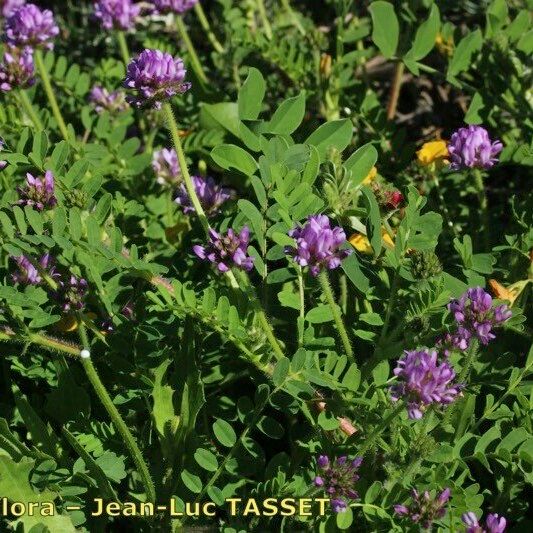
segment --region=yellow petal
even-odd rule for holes
[[[362,183],[363,185],[367,185],[371,183],[376,177],[377,173],[377,169],[374,165],[366,177],[364,179]]]
[[[373,250],[367,237],[360,233],[354,233],[349,239],[350,244],[358,251],[362,253],[368,254],[372,254]]]
[[[438,140],[424,143],[420,150],[416,152],[418,161],[421,165],[426,166],[437,161],[447,158],[449,154],[446,141]]]

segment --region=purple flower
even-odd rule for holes
[[[128,30],[133,28],[135,24],[135,20],[138,16],[140,12],[140,7],[129,0],[98,0],[94,5],[94,16],[102,21],[102,26],[107,30],[115,29],[122,30]]]
[[[176,13],[181,14],[193,8],[195,4],[197,4],[198,0],[153,0],[156,8],[157,12],[162,13],[167,13],[172,12]]]
[[[505,533],[507,522],[505,518],[501,517],[497,514],[489,514],[485,522],[485,528],[480,524],[474,512],[468,512],[462,515],[462,520],[464,524],[468,526],[464,533]]]
[[[496,156],[500,153],[503,148],[502,143],[497,140],[493,142],[490,139],[487,130],[480,126],[471,125],[465,128],[461,128],[452,134],[448,147],[448,150],[451,157],[451,163],[450,167],[454,170],[458,170],[466,168],[480,168],[487,169],[493,166],[497,160]]]
[[[112,113],[118,113],[127,109],[128,105],[125,98],[125,94],[121,91],[114,91],[110,92],[105,88],[99,85],[92,86],[89,96],[89,101],[94,105],[96,112],[100,114],[105,111]]]
[[[210,241],[205,247],[197,245],[193,247],[193,251],[199,258],[210,261],[215,264],[220,272],[228,272],[232,266],[248,271],[253,268],[254,258],[247,255],[247,251],[249,242],[249,228],[245,225],[238,235],[231,227],[225,236],[218,233],[214,229],[209,229]]]
[[[24,188],[18,187],[20,199],[17,203],[18,205],[29,206],[33,207],[39,211],[42,211],[46,208],[50,208],[55,206],[57,202],[55,195],[54,177],[52,172],[49,170],[45,172],[44,177],[35,177],[31,174],[27,172],[26,179],[26,187]]]
[[[391,397],[394,402],[402,398],[407,402],[409,419],[421,419],[426,406],[435,403],[446,405],[454,401],[461,390],[461,385],[454,384],[455,373],[452,367],[446,362],[438,363],[436,350],[423,349],[419,351],[406,351],[404,357],[397,362],[397,366],[393,374],[399,378],[400,382],[391,388]]]
[[[468,349],[472,335],[469,330],[461,326],[459,326],[455,332],[445,334],[438,339],[436,343],[436,348],[440,350],[445,357],[449,357],[450,353],[455,350],[464,351]]]
[[[417,490],[413,489],[412,494],[412,503],[408,506],[401,504],[394,505],[394,511],[398,516],[407,517],[413,522],[421,525],[425,529],[430,529],[434,520],[442,518],[446,512],[445,506],[449,499],[451,494],[450,488],[446,488],[434,499],[427,490],[420,495]]]
[[[296,248],[292,247],[286,247],[285,253],[293,256],[295,261],[302,267],[309,266],[312,275],[316,277],[324,266],[331,270],[340,266],[341,260],[350,254],[352,250],[338,248],[346,241],[346,236],[344,230],[339,227],[330,228],[330,219],[325,215],[314,215],[308,217],[307,221],[303,227],[297,227],[289,231],[288,235],[296,240]]]
[[[61,307],[63,312],[72,312],[82,310],[85,306],[85,298],[88,288],[88,284],[86,280],[82,278],[78,278],[71,274],[70,276],[66,276],[66,279],[61,279],[58,283],[58,288],[52,295]]]
[[[471,337],[475,337],[484,345],[488,344],[495,336],[492,332],[493,327],[500,325],[512,316],[512,312],[505,304],[493,307],[492,296],[480,287],[468,289],[459,299],[454,299],[449,303],[448,308],[459,326],[456,335],[462,344],[460,346],[469,345]]]
[[[7,165],[7,161],[3,160],[0,160],[0,170],[3,170]],[[5,141],[0,137],[0,151],[2,151],[4,149],[5,145]]]
[[[12,275],[13,282],[25,285],[37,285],[41,283],[42,279],[40,272],[26,256],[12,257],[17,265],[18,271]],[[46,271],[51,278],[54,278],[58,276],[53,265],[53,262],[50,254],[45,254],[40,258],[38,262],[43,271]]]
[[[332,508],[335,513],[344,512],[348,505],[348,501],[356,499],[360,497],[354,487],[359,478],[358,469],[362,463],[363,457],[357,457],[351,461],[345,456],[338,457],[334,460],[330,460],[328,456],[322,455],[317,458],[317,465],[320,471],[313,481],[314,485],[324,489],[325,493],[331,498],[331,504]]]
[[[161,102],[177,94],[186,92],[192,85],[188,82],[184,82],[186,70],[182,59],[178,57],[174,58],[171,54],[157,50],[146,49],[128,64],[126,78],[124,83],[125,87],[136,90],[138,96],[129,96],[128,101],[138,107],[145,105],[150,105],[158,110],[161,106]]]
[[[201,205],[207,216],[213,216],[219,213],[221,205],[232,196],[230,190],[219,185],[210,177],[205,178],[200,176],[192,176],[192,181],[197,195]],[[186,188],[184,184],[181,184],[176,195],[175,202],[183,208],[184,213],[188,214],[195,212]]]
[[[3,61],[0,65],[0,91],[7,92],[16,89],[24,89],[34,84],[34,71],[33,54],[31,48],[25,47],[21,49],[15,48],[9,48],[4,52]]]
[[[4,17],[9,17],[14,11],[20,7],[25,4],[26,0],[3,0],[5,1],[0,1],[0,3],[2,6],[1,12]]]
[[[34,48],[53,49],[53,44],[52,40],[59,34],[59,28],[55,23],[53,15],[51,11],[47,9],[42,10],[34,4],[26,4],[14,11],[8,18],[5,25],[6,39],[9,45],[20,47],[28,46]]]
[[[154,152],[153,156],[152,165],[153,169],[157,176],[157,183],[162,185],[169,184],[174,184],[181,179],[181,171],[177,155],[174,149],[166,149],[165,148]]]

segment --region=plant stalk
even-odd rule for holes
[[[217,38],[212,30],[209,22],[204,11],[200,1],[194,6],[196,14],[201,25],[203,29],[207,34],[208,38],[216,52],[220,53],[224,53],[224,48]]]
[[[394,76],[391,87],[389,97],[387,108],[387,116],[386,114],[388,120],[393,120],[396,114],[397,107],[403,78],[404,70],[404,64],[402,61],[398,61],[396,65]]]
[[[131,58],[130,54],[125,35],[123,31],[117,31],[116,34],[117,40],[122,58],[125,68],[129,63]]]
[[[434,183],[439,199],[443,213],[447,226],[451,229],[454,236],[459,239],[459,234],[455,226],[452,221],[449,211],[440,186],[440,182],[436,170],[432,170],[431,173]]]
[[[377,439],[390,424],[391,422],[399,416],[404,407],[404,403],[399,400],[398,404],[392,412],[385,418],[381,422],[368,436],[365,441],[365,442],[359,451],[358,455],[362,456],[372,447],[374,443]]]
[[[62,115],[53,90],[48,72],[45,66],[41,49],[35,49],[34,54],[35,62],[39,71],[44,88],[53,114],[62,135],[65,141],[69,141],[69,136],[68,129]]]
[[[37,131],[43,131],[44,127],[38,115],[29,99],[26,90],[19,90],[18,92],[22,106],[26,114],[30,119],[33,123]]]
[[[490,233],[489,222],[488,201],[484,184],[483,180],[483,176],[480,169],[476,168],[473,171],[475,181],[475,185],[477,190],[479,202],[481,210],[483,225],[483,243],[485,247],[485,251],[488,252],[490,251]]]
[[[91,357],[81,357],[82,364],[88,378],[94,390],[110,417],[114,425],[123,439],[126,446],[142,480],[146,493],[147,502],[155,502],[156,497],[155,488],[148,469],[141,452],[134,438],[108,393],[99,376],[92,362]],[[82,344],[85,349],[89,349],[89,345],[85,327],[82,316],[78,314],[78,330]]]
[[[329,280],[329,278],[326,270],[323,270],[319,275],[319,280],[326,300],[331,310],[334,320],[344,348],[348,356],[354,359],[354,354],[346,327],[342,319],[340,311],[335,299]]]
[[[272,39],[272,29],[268,18],[263,0],[256,0],[257,6],[267,39],[270,40]]]
[[[198,79],[203,87],[207,85],[209,81],[203,69],[195,48],[189,35],[187,29],[181,16],[176,16],[176,25],[179,33],[186,47],[190,57],[191,65]]]

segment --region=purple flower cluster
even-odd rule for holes
[[[249,229],[246,225],[238,234],[231,227],[226,235],[222,235],[212,229],[209,230],[209,243],[205,246],[201,246],[197,245],[192,248],[194,252],[200,259],[207,260],[216,265],[219,272],[226,272],[230,270],[232,266],[248,271],[250,271],[253,267],[254,258],[246,254],[249,243]]]
[[[410,506],[402,505],[394,505],[394,512],[401,516],[407,517],[413,522],[420,525],[425,529],[430,529],[434,521],[443,517],[446,513],[446,504],[450,498],[451,492],[449,488],[446,488],[434,499],[427,490],[420,495],[417,490],[413,489],[412,494],[412,502]]]
[[[489,293],[480,287],[468,289],[459,299],[454,299],[449,303],[448,308],[452,314],[458,326],[457,332],[452,335],[452,346],[462,349],[466,349],[469,345],[472,338],[476,338],[484,345],[488,344],[495,336],[492,332],[493,328],[500,325],[511,317],[512,313],[508,306],[504,304],[493,307],[493,300]]]
[[[53,40],[59,33],[59,29],[55,22],[52,12],[47,9],[42,10],[34,4],[26,4],[11,13],[11,15],[7,18],[5,26],[7,43],[11,46],[22,47],[28,46],[34,48],[53,49]]]
[[[141,8],[130,0],[98,0],[94,5],[94,15],[102,22],[102,26],[107,30],[115,29],[122,30],[128,30],[133,28],[135,24],[135,20],[139,15]]]
[[[345,511],[350,500],[358,499],[359,495],[353,487],[359,478],[358,469],[362,463],[363,457],[357,457],[351,461],[345,456],[338,457],[332,462],[327,455],[320,455],[317,460],[317,464],[320,470],[319,474],[314,479],[314,486],[324,488],[325,492],[331,499],[331,504],[333,511],[337,513]]]
[[[192,176],[192,181],[197,195],[201,205],[207,216],[213,216],[218,214],[223,203],[232,197],[230,190],[219,185],[210,177],[205,178],[200,176]],[[181,183],[176,195],[175,202],[183,208],[184,213],[188,214],[195,212],[185,185]]]
[[[323,268],[334,269],[340,266],[342,260],[352,252],[352,250],[339,248],[346,240],[346,235],[343,229],[339,227],[330,228],[330,219],[325,215],[314,215],[308,217],[307,221],[303,227],[297,227],[289,231],[288,235],[296,240],[296,247],[286,247],[285,253],[293,256],[295,261],[302,267],[309,266],[310,271],[313,276],[317,276]]]
[[[12,275],[13,282],[23,285],[39,285],[42,281],[41,273],[31,261],[28,257],[24,256],[12,257],[17,266],[18,271]],[[58,277],[58,273],[56,271],[51,257],[49,254],[45,254],[39,259],[38,263],[41,269],[45,272],[52,278]]]
[[[181,170],[175,149],[166,149],[164,148],[153,153],[152,166],[157,178],[157,183],[163,185],[168,184],[173,185],[181,179]]]
[[[0,90],[4,92],[8,92],[15,88],[24,89],[34,84],[34,66],[32,49],[28,47],[23,48],[8,48],[4,53],[2,62],[0,65]]]
[[[53,292],[52,296],[58,303],[65,313],[69,312],[80,311],[85,307],[85,299],[88,288],[88,282],[83,278],[79,278],[71,274],[70,276],[66,276],[58,282],[58,286],[57,290]]]
[[[0,160],[0,170],[3,170],[7,165],[7,161],[3,160]],[[2,151],[4,149],[5,145],[5,141],[0,137],[0,151]]]
[[[488,134],[487,130],[480,126],[471,125],[465,128],[461,128],[452,134],[450,141],[448,145],[448,150],[451,157],[451,163],[450,167],[454,170],[458,170],[466,168],[478,168],[487,169],[493,166],[497,160],[496,156],[500,153],[503,148],[502,143],[497,140],[492,142]]]
[[[507,523],[506,519],[502,516],[501,518],[498,514],[489,514],[485,520],[485,524],[483,527],[479,522],[477,516],[472,512],[468,512],[462,515],[462,520],[465,525],[468,526],[464,533],[504,533],[506,529]]]
[[[167,13],[172,12],[176,13],[181,14],[193,8],[198,2],[198,0],[154,0],[155,9],[160,13]]]
[[[399,360],[393,374],[401,381],[391,387],[391,397],[394,402],[403,399],[407,402],[408,417],[412,419],[422,419],[424,409],[429,405],[435,403],[445,405],[452,403],[461,392],[461,384],[454,384],[455,372],[447,361],[439,363],[437,351],[424,349],[420,350],[406,351],[403,358]]]
[[[186,70],[182,59],[178,57],[174,58],[171,54],[157,50],[145,49],[140,55],[129,63],[124,84],[127,88],[133,89],[137,92],[137,96],[130,96],[128,101],[138,107],[145,105],[149,105],[157,109],[161,107],[162,102],[177,94],[186,92],[191,86],[190,82],[185,82]]]
[[[2,6],[1,12],[3,17],[8,17],[17,9],[26,3],[26,0],[1,0],[0,3]]]
[[[96,111],[99,114],[105,111],[112,113],[118,113],[128,108],[128,105],[125,98],[125,94],[121,91],[114,91],[110,92],[105,88],[99,85],[94,85],[89,94],[89,101],[93,104]]]
[[[45,208],[51,208],[55,206],[57,202],[55,195],[55,186],[53,173],[48,169],[43,177],[35,177],[31,174],[27,172],[26,179],[26,188],[18,187],[20,199],[16,204],[24,206],[30,206],[42,212]]]

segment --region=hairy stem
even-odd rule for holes
[[[187,191],[197,215],[206,233],[209,234],[209,224],[207,218],[196,193],[187,165],[184,152],[182,147],[177,124],[170,104],[168,102],[163,105],[163,111],[165,115],[178,158],[181,171]]]
[[[400,400],[397,405],[393,411],[385,418],[381,422],[366,438],[364,443],[360,450],[359,449],[358,455],[364,456],[365,453],[373,446],[375,442],[385,429],[387,429],[391,423],[399,416],[404,407],[404,403]]]
[[[18,93],[21,104],[26,114],[30,119],[33,123],[37,131],[41,131],[45,129],[44,128],[42,123],[38,115],[29,99],[26,91],[21,89]]]
[[[42,52],[39,48],[34,51],[34,59],[41,77],[42,83],[46,93],[53,114],[64,140],[68,141],[69,139],[68,129],[63,118],[55,96],[54,90],[53,90],[48,72],[44,63]]]
[[[194,7],[196,14],[201,25],[203,29],[207,34],[208,38],[216,52],[221,53],[225,52],[224,48],[217,38],[212,30],[209,22],[207,18],[200,2],[198,2]]]
[[[388,332],[390,325],[390,320],[392,315],[392,311],[395,305],[397,296],[399,279],[398,272],[399,271],[395,270],[393,276],[390,292],[389,301],[387,307],[384,323],[380,335],[379,339],[377,343],[377,347],[380,347]]]
[[[474,168],[473,173],[476,187],[481,211],[483,226],[483,242],[486,252],[490,251],[490,233],[489,222],[488,201],[484,184],[483,180],[483,176],[480,169]]]
[[[301,323],[298,328],[298,346],[302,347],[304,343],[304,332],[305,308],[305,291],[304,284],[302,267],[298,265],[297,268],[298,281],[299,293],[299,301],[300,305],[299,316]]]
[[[351,345],[346,327],[342,319],[340,311],[335,299],[329,280],[329,278],[326,270],[323,270],[319,275],[319,279],[324,295],[332,313],[340,337],[345,350],[348,356],[354,359],[354,353]]]
[[[123,31],[117,31],[116,36],[120,51],[124,65],[127,67],[130,61],[130,54],[127,43],[125,35]]]
[[[448,227],[452,232],[456,238],[459,238],[459,234],[455,226],[452,221],[449,211],[440,186],[440,182],[436,170],[431,171],[431,175],[433,179],[436,191],[438,195],[445,221]]]
[[[202,86],[208,85],[208,79],[203,69],[195,48],[189,35],[187,29],[181,16],[176,16],[176,25],[179,33],[186,47],[190,57],[191,65],[196,75]]]
[[[99,376],[90,357],[81,357],[82,364],[88,378],[94,390],[110,417],[114,425],[123,439],[126,446],[142,480],[145,489],[147,502],[155,502],[156,497],[155,488],[148,469],[141,452],[134,438],[108,393]],[[81,342],[85,349],[90,348],[82,316],[78,315],[78,329]]]
[[[302,36],[306,36],[306,32],[305,30],[301,24],[297,16],[291,6],[289,0],[281,0],[281,2],[283,6],[289,15],[293,24],[297,29]]]
[[[256,0],[259,13],[264,29],[267,39],[270,40],[272,39],[272,29],[268,18],[263,0]]]

